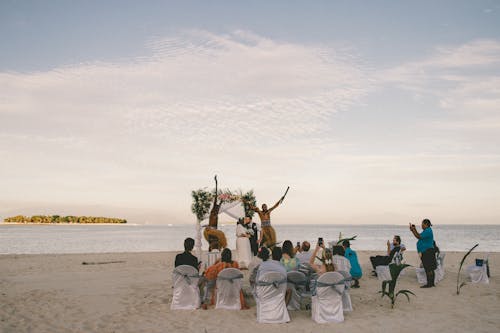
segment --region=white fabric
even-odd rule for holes
[[[214,250],[212,251],[207,253],[207,263],[206,267],[212,266],[217,260],[221,258],[221,252],[218,251],[218,250]]]
[[[242,286],[242,282],[243,276],[240,270],[233,268],[227,268],[218,273],[216,284],[216,304],[215,308],[220,309],[237,310],[241,309],[240,292]]]
[[[444,263],[445,253],[441,252],[440,252],[438,257],[437,258],[437,267],[435,271],[435,283],[437,283],[442,280],[444,279],[445,272],[444,267]]]
[[[247,230],[242,224],[237,224],[236,231],[236,235],[237,237],[236,242],[236,246],[238,261],[240,268],[248,268],[253,256],[251,249],[249,238],[243,236],[247,234]]]
[[[434,284],[436,284],[443,280],[445,275],[444,264],[445,253],[441,252],[436,260],[437,264],[437,267],[434,272],[435,273]],[[416,272],[417,280],[419,284],[427,284],[427,276],[424,268],[416,268]]]
[[[194,267],[186,265],[180,265],[174,269],[172,277],[173,281],[173,296],[171,306],[171,310],[190,310],[200,308],[200,294],[198,286],[199,277],[198,272]]]
[[[351,265],[349,260],[343,256],[338,255],[334,255],[332,258],[333,263],[335,271],[343,271],[350,272],[351,268]]]
[[[483,263],[483,266],[481,266],[471,265],[467,267],[467,270],[469,274],[472,283],[480,283],[489,284],[489,279],[487,273],[487,267],[486,263]]]
[[[316,296],[312,296],[312,319],[317,323],[340,322],[344,321],[342,298],[342,294],[344,290],[345,286],[344,284],[332,286],[335,284],[339,283],[343,280],[343,276],[337,272],[326,272],[319,277],[316,292]],[[331,286],[321,286],[322,283],[333,285]]]
[[[378,280],[382,282],[383,281],[391,281],[392,279],[391,272],[390,274],[390,269],[388,265],[378,265],[380,266],[376,266],[376,271]]]
[[[244,208],[242,203],[239,201],[232,201],[234,202],[226,203],[222,203],[219,209],[219,215],[223,213],[224,213],[237,220],[240,218],[245,216]],[[208,212],[203,218],[203,220],[207,219],[209,216],[209,212],[212,210],[213,206],[213,202]]]
[[[349,312],[353,311],[351,298],[350,296],[349,289],[351,285],[352,281],[352,277],[350,273],[345,271],[338,271],[343,277],[345,281],[345,288],[343,293],[342,294],[343,311],[345,312]]]
[[[290,300],[287,306],[287,310],[300,310],[301,308],[302,295],[305,290],[306,282],[306,277],[304,273],[297,271],[291,271],[287,273],[288,289],[290,290],[291,294]]]
[[[287,287],[286,276],[277,272],[267,272],[260,275],[258,280],[256,283],[255,291],[257,316],[257,322],[262,323],[282,323],[289,322],[290,318],[285,303],[285,295]]]

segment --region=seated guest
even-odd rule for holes
[[[184,242],[184,247],[185,251],[183,253],[177,254],[175,260],[175,264],[174,266],[176,267],[180,265],[188,265],[193,267],[199,270],[201,263],[202,262],[198,262],[198,259],[190,252],[193,250],[195,242],[194,239],[190,238],[186,238]]]
[[[303,241],[305,242],[302,242],[299,252],[296,253],[296,257],[299,261],[301,263],[309,263],[310,257],[311,259],[312,252],[310,252],[310,243],[307,241]]]
[[[267,247],[260,247],[257,252],[257,256],[253,258],[249,266],[250,275],[249,278],[249,282],[252,288],[255,286],[255,283],[257,275],[258,269],[261,263],[268,260],[270,256],[270,253]]]
[[[297,270],[299,265],[299,261],[295,256],[292,242],[290,240],[286,240],[283,244],[282,251],[282,257],[280,261],[287,271]]]
[[[214,265],[208,267],[205,273],[205,276],[208,281],[215,281],[218,275],[223,269],[228,268],[240,268],[237,262],[232,260],[232,254],[230,249],[226,248],[221,252],[221,259],[217,261]],[[241,310],[248,309],[250,308],[245,304],[245,299],[242,291],[240,289],[240,294]],[[212,295],[212,304],[214,304],[214,295]]]
[[[261,275],[267,272],[277,272],[282,273],[286,278],[287,273],[283,265],[281,265],[280,261],[282,257],[282,252],[281,247],[274,247],[272,251],[272,260],[266,260],[261,263],[258,268],[256,280],[258,280],[260,275]]]
[[[345,252],[343,247],[339,245],[337,245],[333,247],[332,252],[333,256],[332,259],[335,270],[336,271],[341,271],[350,272],[351,270],[351,266],[350,261],[346,258],[345,257]]]
[[[400,236],[396,235],[395,235],[392,242],[387,241],[387,255],[385,256],[371,256],[370,259],[372,266],[375,271],[376,267],[376,266],[383,265],[389,265],[393,259],[394,255],[398,252],[402,252],[406,250],[405,245],[401,244],[401,240]]]
[[[308,281],[308,285],[313,296],[316,295],[317,278],[321,275],[326,272],[332,272],[336,270],[333,264],[333,258],[332,253],[329,248],[324,249],[324,244],[320,244],[322,245],[317,245],[310,258],[309,262],[310,266],[317,274],[313,274]],[[320,260],[321,264],[319,265],[316,263],[317,255],[321,249],[321,256]]]
[[[316,273],[320,275],[326,272],[330,272],[335,270],[332,258],[332,253],[330,249],[326,249],[324,248],[324,244],[320,245],[317,245],[311,256],[309,261],[310,267],[312,267]],[[319,249],[323,249],[322,254],[322,256],[320,260],[321,264],[319,265],[315,263],[317,253],[321,250]]]
[[[343,241],[342,245],[345,251],[345,256],[349,261],[351,265],[351,268],[350,273],[354,281],[352,288],[359,288],[359,279],[361,278],[362,274],[362,270],[360,265],[359,264],[356,252],[350,248],[350,244],[349,240],[344,240],[346,241]]]

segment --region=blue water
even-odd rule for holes
[[[178,251],[182,250],[184,237],[195,237],[195,225],[41,225],[12,225],[0,224],[0,254],[74,253],[135,252]],[[275,225],[278,240],[282,241],[288,239],[294,242],[308,240],[314,245],[318,237],[323,237],[326,242],[338,240],[340,231],[343,237],[349,237],[357,235],[356,241],[352,242],[352,247],[357,250],[384,250],[387,240],[392,240],[393,235],[398,234],[409,250],[415,250],[416,240],[406,226],[380,225]],[[447,251],[464,251],[479,243],[479,251],[500,252],[500,225],[441,225],[433,227],[435,238],[441,249]],[[220,228],[225,232],[230,248],[235,248],[235,225],[227,225]],[[203,249],[209,247],[203,239]]]

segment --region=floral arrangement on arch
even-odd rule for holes
[[[256,199],[252,189],[251,190],[243,194],[240,190],[240,196],[243,202],[244,209],[245,213],[245,216],[249,217],[253,217],[255,213],[256,212],[249,207],[251,203],[254,207],[256,204]]]
[[[193,190],[191,194],[193,201],[191,206],[191,210],[197,217],[198,221],[202,221],[209,212],[211,206],[215,195],[216,195],[215,190],[209,191],[205,188],[201,188],[203,189]],[[234,193],[228,189],[218,191],[217,195],[219,200],[223,203],[229,203],[240,200],[244,200],[243,203],[245,212],[245,216],[253,217],[254,212],[250,207],[248,203],[256,204],[255,196],[252,189],[244,194],[240,191],[236,193]]]
[[[199,189],[191,191],[191,197],[192,195],[193,202],[191,206],[191,210],[196,216],[199,222],[203,220],[203,219],[208,213],[212,203],[213,198],[213,194],[205,189]]]

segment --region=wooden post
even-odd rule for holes
[[[202,253],[202,249],[201,230],[201,221],[197,220],[196,227],[195,247],[195,254],[198,259],[198,261],[201,261]]]

